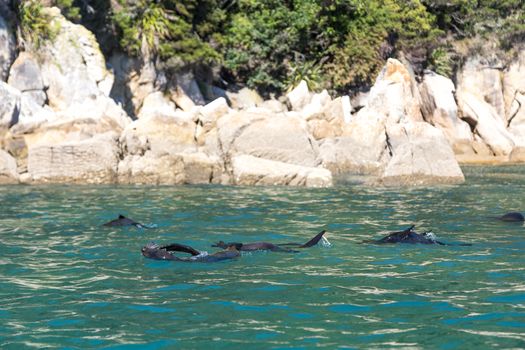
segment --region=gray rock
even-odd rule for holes
[[[457,91],[458,105],[462,105],[462,98],[465,94],[476,97],[477,99],[486,103],[491,106],[497,117],[496,121],[506,128],[507,124],[507,119],[505,111],[505,105],[503,93],[502,76],[500,68],[501,64],[485,57],[477,56],[473,56],[468,58],[462,67],[461,71],[457,73]]]
[[[286,95],[288,105],[289,105],[291,110],[296,111],[301,111],[304,107],[310,103],[312,96],[308,88],[307,82],[301,79],[301,82],[291,91]]]
[[[18,122],[21,106],[21,92],[0,80],[0,101],[2,101],[0,104],[0,128],[9,128]]]
[[[388,185],[417,185],[443,183],[458,183],[464,181],[464,176],[455,158],[451,147],[448,143],[442,131],[424,122],[417,123],[395,124],[387,126],[388,136],[393,155],[381,177],[381,183]]]
[[[113,133],[107,133],[85,140],[60,143],[42,144],[34,147],[30,147],[28,151],[28,172],[31,176],[33,182],[66,183],[112,183],[116,182],[117,176],[117,167],[119,156],[119,148],[117,144],[117,136]]]
[[[284,185],[295,186],[318,187],[328,187],[332,186],[332,176],[329,170],[318,168],[299,166],[246,155],[240,155],[234,157],[232,161],[233,173],[233,182],[237,185]]]
[[[210,157],[201,153],[180,153],[172,154],[168,153],[158,154],[149,151],[143,155],[129,155],[120,162],[118,168],[118,182],[126,184],[197,184],[220,183],[222,178],[222,164],[219,158]]]
[[[426,121],[442,130],[452,146],[454,150],[455,154],[462,154],[473,141],[473,136],[469,125],[458,117],[458,108],[455,100],[454,93],[455,89],[452,81],[445,77],[429,71],[425,73],[423,81],[420,87],[422,99],[422,111]]]
[[[229,114],[219,119],[217,125],[219,142],[224,158],[228,159],[237,154],[248,154],[258,157],[293,164],[313,167],[318,164],[317,158],[318,150],[317,142],[308,134],[306,122],[298,117],[260,113],[238,112]]]
[[[255,107],[261,106],[264,102],[261,96],[254,90],[245,87],[241,89],[237,92],[227,92],[227,96],[232,108],[237,109],[247,109]]]
[[[17,169],[17,164],[15,159],[10,155],[6,152],[0,149],[0,184],[11,184],[19,182],[19,175]]]
[[[503,156],[507,157],[512,151],[515,144],[512,134],[506,129],[500,117],[495,109],[488,103],[482,100],[477,96],[464,91],[459,99],[459,105],[463,113],[464,117],[469,119],[473,123],[475,123],[475,131],[488,146],[495,156]]]
[[[185,111],[190,111],[194,106],[199,105],[205,105],[206,103],[204,98],[195,79],[193,74],[190,72],[185,72],[175,75],[175,81],[171,83],[174,87],[170,90],[172,91],[171,96],[172,101],[180,108]]]
[[[43,92],[45,88],[41,71],[37,62],[33,55],[27,52],[21,52],[11,67],[9,74],[8,84],[16,88],[22,92],[30,92],[34,91]]]
[[[376,114],[385,116],[388,123],[395,123],[411,121],[414,122],[423,121],[420,103],[421,99],[417,85],[409,70],[402,63],[395,59],[390,58],[380,73],[374,85],[371,89],[368,97],[366,106],[358,112],[361,113]]]
[[[15,57],[15,51],[16,47],[15,40],[12,29],[8,25],[6,21],[5,13],[1,13],[0,16],[0,81],[6,81],[7,77],[8,77],[9,69]],[[0,6],[0,10],[3,8]]]

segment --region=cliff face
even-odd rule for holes
[[[394,59],[388,60],[369,93],[353,106],[348,95],[331,99],[326,91],[314,95],[303,81],[283,99],[265,101],[254,92],[246,89],[233,93],[212,86],[200,87],[190,72],[183,72],[169,81],[152,66],[122,55],[112,57],[107,63],[93,35],[84,27],[68,22],[57,9],[50,8],[49,13],[60,29],[57,37],[36,52],[17,52],[12,32],[0,15],[0,122],[3,152],[0,161],[3,182],[147,183],[152,184],[209,183],[251,185],[268,184],[315,186],[331,186],[334,177],[355,174],[367,175],[367,181],[389,185],[405,185],[461,182],[464,178],[458,163],[512,162],[525,160],[525,112],[522,106],[525,99],[525,51],[506,69],[489,66],[481,56],[470,58],[461,72],[456,86],[447,78],[428,71],[418,83],[408,66]]]

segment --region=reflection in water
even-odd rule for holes
[[[521,208],[525,180],[520,167],[489,168],[468,168],[466,185],[409,189],[372,188],[350,185],[327,189],[268,187],[253,188],[201,186],[174,187],[112,186],[36,186],[0,187],[0,198],[5,205],[0,217],[0,328],[0,348],[43,347],[99,348],[124,344],[153,348],[216,348],[217,341],[239,347],[303,347],[408,348],[523,347],[525,318],[525,234],[523,226],[491,221],[488,217]],[[321,245],[292,254],[261,252],[243,254],[239,260],[213,264],[181,264],[143,259],[139,249],[149,242],[178,242],[212,253],[211,243],[219,240],[240,241],[303,242],[324,228],[332,247]],[[388,232],[403,229],[413,224],[420,230],[432,230],[441,241],[473,243],[472,247],[452,246],[377,245],[361,244],[362,240],[382,238]],[[157,226],[153,229],[100,227],[120,213]]]

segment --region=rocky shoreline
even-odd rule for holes
[[[464,65],[455,84],[447,78],[428,71],[418,82],[408,64],[389,58],[370,92],[353,97],[343,96],[332,98],[326,91],[311,93],[304,81],[281,99],[264,100],[252,90],[225,91],[211,85],[198,84],[190,72],[182,73],[170,81],[151,66],[121,55],[105,60],[93,34],[83,27],[67,21],[56,8],[49,8],[49,12],[61,27],[57,38],[35,53],[25,51],[17,52],[12,31],[0,14],[0,126],[2,133],[0,156],[0,183],[224,184],[241,185],[286,185],[316,187],[332,186],[335,178],[350,175],[364,175],[372,184],[395,185],[413,185],[457,183],[465,180],[459,164],[525,162],[525,49],[509,67],[501,68],[488,57],[471,57]]]

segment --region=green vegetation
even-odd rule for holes
[[[53,0],[54,4],[71,20],[85,24],[97,34],[106,53],[114,49],[109,43],[118,42],[121,50],[154,62],[159,67],[168,71],[190,66],[212,68],[223,81],[249,86],[264,94],[284,92],[304,78],[312,90],[325,88],[335,92],[345,92],[356,87],[371,84],[388,57],[403,57],[410,61],[418,73],[428,67],[451,78],[465,50],[458,48],[474,49],[476,42],[497,42],[502,51],[512,52],[513,47],[525,40],[525,2],[521,0],[253,0],[94,0]],[[44,15],[39,1],[27,0],[19,6],[19,18],[23,36],[38,47],[42,41],[52,38],[53,31]]]
[[[16,9],[17,16],[19,20],[19,26],[25,46],[33,47],[37,49],[43,45],[46,41],[54,39],[60,29],[57,25],[52,23],[51,18],[45,12],[44,8],[38,0],[27,0],[19,3]]]

